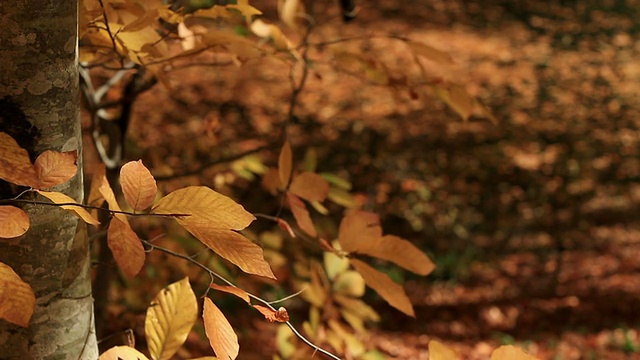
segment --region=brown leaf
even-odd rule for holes
[[[215,227],[209,224],[198,222],[190,223],[187,217],[183,219],[177,219],[180,224],[199,240],[219,255],[229,261],[241,268],[244,272],[269,278],[276,279],[268,263],[265,261],[262,248],[242,235],[234,231]]]
[[[201,225],[205,227],[214,228],[240,230],[245,228],[256,218],[240,205],[228,197],[218,193],[209,188],[201,186],[191,186],[174,191],[158,201],[152,208],[152,212],[158,214],[188,214],[191,215],[179,218],[182,224],[186,223],[190,224]]]
[[[66,182],[75,176],[77,172],[77,151],[63,152],[65,153],[48,150],[38,156],[34,165],[38,179],[38,189],[43,189],[52,187]]]
[[[339,229],[339,241],[344,251],[351,252],[355,252],[359,250],[368,248],[370,242],[374,239],[382,237],[382,230],[379,224],[379,217],[375,214],[363,211],[351,211],[341,221]]]
[[[253,305],[253,307],[257,309],[260,313],[264,315],[267,321],[272,322],[281,322],[283,323],[289,321],[289,315],[285,307],[281,307],[275,311],[268,307],[263,306],[259,305]]]
[[[96,178],[92,181],[100,181],[100,186],[97,188],[107,202],[109,209],[113,211],[122,211],[117,201],[114,193],[110,186],[105,174],[100,179]],[[128,225],[128,220],[125,214],[117,213],[116,212],[115,217]]]
[[[61,208],[68,210],[74,213],[84,221],[89,224],[96,226],[101,223],[91,215],[88,211],[81,207],[72,205],[62,205]],[[74,199],[62,193],[58,192],[49,192],[38,190],[37,191],[39,194],[47,198],[53,202],[57,204],[61,204],[76,203]]]
[[[288,185],[291,178],[293,157],[292,150],[290,144],[288,140],[286,140],[282,148],[279,156],[278,167],[279,176],[280,182],[282,188],[286,188]]]
[[[414,54],[417,56],[423,57],[436,63],[445,64],[450,64],[453,62],[451,56],[447,53],[437,49],[425,44],[417,42],[406,42]]]
[[[209,287],[216,290],[221,291],[232,294],[244,300],[245,302],[250,303],[250,299],[248,294],[243,290],[235,286],[230,286],[218,285],[214,283]]]
[[[415,314],[412,305],[403,288],[392,280],[385,274],[379,271],[359,260],[355,259],[350,259],[351,265],[361,274],[364,279],[366,284],[374,290],[392,306],[410,316],[415,317]]]
[[[407,240],[391,235],[386,235],[382,237],[373,238],[367,243],[355,250],[356,253],[363,254],[384,260],[393,262],[393,263],[417,274],[425,276],[432,272],[435,268],[435,264],[429,259],[429,257]]]
[[[465,120],[468,120],[473,111],[475,103],[474,99],[468,94],[463,86],[453,84],[449,88],[439,87],[436,88],[436,95],[446,103]]]
[[[261,181],[262,185],[270,194],[274,195],[278,194],[278,190],[282,190],[285,189],[281,187],[281,182],[278,169],[270,168],[263,176]]]
[[[504,345],[493,351],[490,359],[493,360],[537,360],[537,358],[533,356],[528,354],[519,348],[512,345]]]
[[[457,354],[452,350],[440,342],[435,340],[431,340],[428,344],[429,356],[429,360],[453,360],[458,359]]]
[[[224,315],[210,299],[206,297],[204,300],[203,321],[206,335],[216,355],[220,359],[234,359],[238,356],[239,350],[238,338],[230,324]]]
[[[12,268],[5,264],[0,262],[0,318],[17,325],[24,327],[28,326],[35,307],[35,296],[32,289],[28,284],[21,280],[19,276],[14,272]]]
[[[115,346],[110,349],[99,356],[98,360],[149,360],[146,356],[134,348],[127,346]]]
[[[8,205],[6,206],[0,206],[0,238],[14,238],[25,234],[29,228],[30,222],[28,215],[22,209]]]
[[[293,178],[289,191],[302,198],[309,201],[322,201],[326,199],[330,188],[329,183],[324,178],[317,174],[312,172],[303,172]]]
[[[157,191],[156,181],[150,172],[143,164],[141,160],[129,162],[123,165],[120,171],[120,180],[124,197],[128,204],[132,207],[134,211],[142,211],[150,206],[155,198]]]
[[[108,245],[113,254],[115,261],[125,274],[129,277],[135,277],[141,269],[144,264],[145,258],[145,254],[143,246],[135,232],[131,228],[129,224],[121,221],[118,217],[112,218],[108,229],[107,236]]]
[[[106,171],[104,163],[100,163],[94,167],[94,171],[93,176],[91,181],[91,185],[89,193],[87,200],[88,205],[97,207],[101,206],[105,199],[99,190],[99,189],[102,184],[102,180],[106,175]]]
[[[291,210],[298,225],[304,231],[313,237],[317,237],[317,232],[314,225],[309,213],[305,205],[298,197],[291,193],[287,193],[286,195]]]
[[[8,182],[18,185],[32,187],[37,187],[38,183],[35,169],[31,162],[28,152],[19,146],[13,138],[4,132],[0,132],[0,178]]]

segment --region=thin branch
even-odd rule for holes
[[[129,212],[125,211],[117,210],[105,209],[105,208],[75,203],[61,203],[38,201],[33,200],[11,199],[0,199],[0,204],[9,203],[22,203],[38,205],[55,206],[61,207],[64,206],[74,206],[86,209],[91,209],[108,212],[112,214],[122,214],[130,216],[146,216],[169,217],[187,217],[192,215],[190,214],[178,214],[180,213],[172,214],[140,213]]]
[[[238,288],[233,283],[211,269],[187,255],[179,253],[174,251],[154,244],[146,240],[140,239],[142,243],[150,247],[151,249],[158,250],[173,256],[187,261],[205,271],[213,277],[218,279],[230,287]],[[314,344],[300,333],[288,320],[286,324],[298,338],[314,350],[327,356],[335,360],[341,360],[339,357],[320,347]],[[271,304],[269,301],[265,300],[258,296],[243,290],[249,297],[251,299],[262,304],[272,310],[277,311]]]

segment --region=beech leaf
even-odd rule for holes
[[[25,234],[29,228],[30,222],[28,215],[21,209],[13,206],[8,205],[6,206],[0,206],[0,238],[14,238]]]
[[[38,184],[36,188],[41,189],[49,188],[66,182],[75,176],[77,172],[77,151],[63,152],[65,153],[48,150],[38,156],[34,165],[38,180]]]
[[[272,310],[271,308],[259,305],[253,305],[254,308],[258,310],[261,314],[265,316],[266,320],[270,322],[281,322],[283,323],[289,321],[289,315],[285,307],[281,307],[277,310]]]
[[[145,331],[150,355],[153,360],[168,360],[175,354],[185,341],[194,324],[196,323],[198,316],[198,309],[197,300],[189,282],[188,276],[179,281],[171,284],[159,292],[152,301],[147,310],[145,322]]]
[[[145,254],[143,246],[135,232],[131,228],[129,224],[122,221],[117,217],[111,219],[107,234],[107,239],[108,245],[113,254],[115,261],[127,277],[135,277],[141,269],[144,264],[145,258]]]
[[[0,132],[0,178],[8,182],[18,185],[32,187],[37,187],[37,177],[35,169],[31,162],[28,152],[19,146],[17,142],[10,136],[4,132]]]
[[[243,300],[248,303],[250,303],[250,299],[249,296],[246,291],[235,286],[232,286],[218,285],[214,283],[209,286],[213,289],[235,295]]]
[[[230,359],[233,360],[238,356],[239,350],[238,338],[230,324],[224,315],[207,296],[204,300],[203,320],[205,332],[210,344],[218,358],[226,360]]]
[[[292,150],[290,144],[288,140],[286,140],[282,148],[279,156],[278,165],[278,170],[280,182],[282,188],[286,188],[288,185],[291,177],[292,171],[292,165],[293,159]]]
[[[435,265],[426,254],[425,254],[409,241],[392,235],[386,235],[382,237],[373,238],[367,243],[355,250],[356,253],[363,254],[392,262],[401,267],[420,275],[426,276],[435,269]]]
[[[321,176],[315,173],[306,171],[308,172],[303,172],[293,178],[289,191],[294,194],[308,201],[322,201],[326,199],[330,188],[329,183]]]
[[[313,237],[317,237],[317,232],[311,218],[309,213],[305,205],[298,197],[291,193],[286,194],[290,208],[295,219],[299,227],[304,231]]]
[[[12,323],[23,327],[27,327],[32,316],[35,306],[35,296],[30,286],[25,282],[14,272],[12,268],[5,264],[0,262],[0,318]]]
[[[360,273],[364,279],[366,284],[374,290],[386,301],[392,306],[410,316],[415,317],[415,314],[412,305],[403,288],[392,280],[385,274],[379,271],[359,260],[355,259],[350,259],[350,262],[354,269]]]
[[[107,202],[109,209],[113,211],[122,211],[117,201],[114,193],[110,186],[105,174],[101,174],[101,178],[94,178],[93,181],[99,181],[100,183],[98,190],[102,195]],[[116,213],[115,217],[128,225],[128,220],[125,214],[120,213]]]
[[[351,252],[355,252],[361,249],[365,249],[369,247],[369,243],[374,239],[382,237],[382,230],[379,224],[379,217],[375,214],[363,211],[351,211],[342,220],[339,227],[339,241],[344,251]]]
[[[125,199],[134,211],[141,211],[147,208],[152,204],[157,192],[157,187],[155,179],[147,168],[143,164],[141,160],[129,162],[123,165],[120,171],[120,181]]]
[[[429,360],[453,360],[458,359],[457,354],[451,349],[446,346],[441,342],[434,340],[428,342]]]
[[[110,349],[99,356],[98,360],[149,360],[146,356],[134,348],[127,346],[115,346]]]
[[[74,213],[84,221],[89,224],[96,226],[101,223],[91,215],[88,211],[83,208],[79,206],[69,205],[62,205],[61,208],[68,210]],[[38,190],[37,191],[39,194],[47,198],[53,202],[57,204],[61,204],[76,203],[74,199],[62,193],[58,192],[49,192]]]
[[[528,354],[519,348],[512,345],[504,345],[494,350],[491,356],[490,360],[537,360],[537,358],[533,356]]]

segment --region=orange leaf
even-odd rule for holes
[[[110,349],[99,356],[98,360],[149,360],[146,356],[134,348],[127,346],[115,346]]]
[[[239,288],[234,286],[230,286],[218,285],[214,283],[209,287],[216,290],[221,291],[232,294],[244,300],[245,302],[250,303],[250,299],[248,294],[243,290]]]
[[[102,180],[106,175],[106,171],[104,163],[100,163],[95,166],[90,189],[87,201],[87,205],[100,207],[105,199],[99,190],[99,189],[102,184]]]
[[[289,315],[287,311],[284,307],[280,307],[277,311],[267,307],[259,305],[253,305],[253,307],[257,309],[260,313],[264,315],[266,319],[270,322],[281,322],[283,323],[289,321]]]
[[[120,180],[124,197],[128,204],[132,207],[134,211],[141,211],[147,208],[152,204],[157,192],[156,182],[149,170],[143,164],[141,160],[129,162],[123,165],[120,171]]]
[[[77,151],[63,152],[65,153],[48,150],[38,156],[38,157],[35,161],[35,168],[38,179],[38,189],[43,189],[52,187],[66,182],[75,176],[77,169]]]
[[[473,111],[475,103],[474,99],[468,94],[463,86],[457,85],[452,85],[449,89],[441,87],[436,87],[436,95],[446,103],[465,120],[468,120]]]
[[[379,224],[379,217],[375,214],[363,211],[351,211],[341,221],[339,229],[339,241],[344,251],[350,252],[354,252],[364,248],[368,248],[370,242],[382,236],[382,230]]]
[[[209,188],[201,186],[190,186],[170,193],[158,201],[152,208],[152,212],[158,214],[187,214],[191,215],[179,218],[183,225],[186,223],[200,225],[213,228],[241,230],[247,227],[256,218],[240,205],[228,197],[218,193]]]
[[[88,211],[83,208],[78,206],[68,205],[62,205],[61,208],[74,212],[78,216],[84,221],[89,224],[96,226],[101,223],[91,215]],[[56,204],[75,203],[77,202],[74,199],[62,193],[58,192],[49,192],[38,190],[37,191],[39,194],[47,198]]]
[[[106,177],[106,175],[102,174],[101,178],[94,178],[93,181],[100,181],[100,184],[98,188],[99,191],[107,202],[110,210],[115,211],[122,211],[117,201],[114,193],[110,186],[110,185]],[[115,217],[119,219],[124,223],[128,224],[128,220],[125,214],[117,213],[116,212]]]
[[[323,201],[327,197],[330,187],[328,182],[321,176],[312,172],[304,172],[296,176],[295,176],[291,184],[289,191],[300,197],[309,201]]]
[[[435,340],[431,340],[428,344],[429,356],[429,360],[454,360],[458,358],[457,354],[452,350],[440,342]]]
[[[213,227],[211,224],[201,223],[190,223],[188,218],[183,219],[177,219],[180,224],[199,240],[219,255],[229,261],[241,268],[244,272],[269,278],[276,279],[268,263],[265,261],[262,248],[242,235],[231,230]]]
[[[28,152],[19,146],[13,138],[4,132],[0,132],[0,178],[6,181],[17,185],[33,187],[37,187],[37,177],[35,169],[31,162]]]
[[[493,352],[490,359],[493,360],[537,360],[537,358],[512,345],[506,345],[502,346],[495,350]]]
[[[425,44],[417,42],[406,42],[412,51],[416,56],[420,56],[437,63],[444,64],[451,64],[452,60],[451,56],[447,53],[437,49]]]
[[[0,262],[0,317],[11,323],[24,327],[28,326],[35,307],[35,296],[32,289],[28,284],[21,280],[19,276],[14,272],[12,268],[5,264]]]
[[[108,245],[113,254],[117,264],[128,277],[135,277],[141,269],[144,264],[145,258],[145,254],[143,246],[135,232],[131,228],[129,224],[122,221],[119,218],[113,217],[108,229],[107,236]]]
[[[278,167],[279,176],[280,182],[282,188],[286,188],[288,185],[291,177],[292,171],[292,165],[293,159],[292,150],[290,144],[288,140],[286,140],[282,148],[279,156]]]
[[[238,338],[230,324],[223,314],[209,298],[204,299],[203,321],[206,335],[216,355],[220,359],[234,359],[238,356],[239,350]]]
[[[367,243],[355,250],[356,253],[363,254],[392,262],[408,270],[420,275],[427,275],[435,269],[435,266],[428,256],[421,251],[410,242],[404,239],[391,235],[386,235],[382,237],[373,238]]]
[[[0,238],[12,238],[20,236],[26,233],[30,225],[30,221],[28,215],[22,210],[13,206],[0,206]]]
[[[281,188],[281,183],[278,169],[271,168],[263,175],[261,183],[263,187],[272,195],[276,195]]]
[[[317,232],[311,218],[309,213],[304,204],[298,197],[291,193],[287,193],[287,199],[291,210],[298,225],[304,231],[313,237],[317,237]]]
[[[412,305],[403,288],[392,280],[385,274],[379,271],[359,260],[355,259],[350,259],[351,265],[361,274],[364,279],[366,284],[374,290],[392,306],[410,316],[415,317],[415,314]]]

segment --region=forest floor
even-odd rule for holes
[[[345,26],[337,21],[319,27],[311,42],[391,33],[423,42],[453,55],[455,68],[442,70],[441,77],[463,83],[469,93],[483,100],[498,120],[497,125],[477,117],[465,122],[433,96],[421,92],[417,100],[404,93],[404,102],[393,98],[387,89],[363,85],[361,80],[323,70],[308,79],[295,112],[301,123],[289,130],[296,146],[315,145],[324,170],[346,169],[357,191],[374,200],[371,206],[384,217],[387,230],[413,240],[432,255],[440,269],[426,279],[408,278],[405,287],[416,308],[417,319],[408,319],[382,302],[374,304],[383,317],[366,342],[392,359],[428,359],[427,344],[436,338],[457,351],[462,359],[488,359],[492,350],[503,344],[517,344],[541,359],[640,359],[640,101],[640,43],[637,39],[639,1],[499,1],[425,0],[408,2],[386,0],[363,3],[357,19]],[[179,71],[180,82],[169,92],[159,85],[139,98],[131,131],[134,145],[129,157],[142,157],[152,168],[197,168],[211,149],[244,149],[267,143],[277,153],[276,125],[287,117],[291,90],[287,70],[265,69],[265,63],[236,70],[189,68]],[[274,333],[267,323],[251,323],[241,346],[241,359],[271,359]],[[383,39],[352,45],[382,49],[401,59],[402,49]],[[312,53],[320,70],[329,55],[320,51]],[[430,190],[426,200],[416,195],[415,184]],[[215,170],[201,175],[200,180],[213,183]],[[192,139],[205,133],[203,143]],[[189,348],[209,347],[204,343]]]

